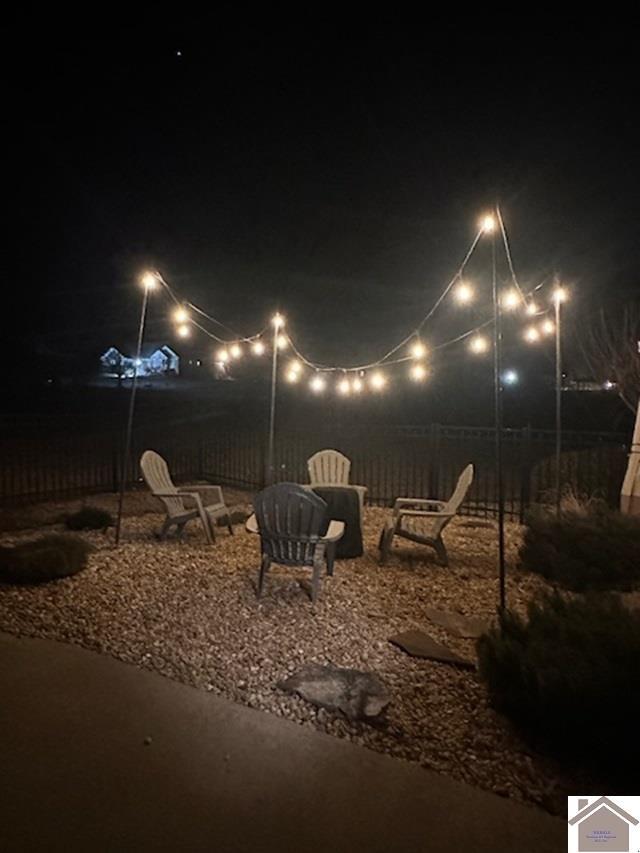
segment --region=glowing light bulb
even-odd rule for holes
[[[278,350],[285,350],[288,345],[288,341],[285,335],[278,335],[276,339],[276,345]]]
[[[326,380],[320,375],[316,375],[311,379],[310,384],[311,390],[316,393],[320,393],[325,390],[326,384]]]
[[[229,351],[232,358],[237,359],[242,356],[242,347],[238,343],[234,343],[230,348]]]
[[[276,313],[272,318],[272,323],[275,328],[279,329],[283,327],[285,323],[284,317],[280,313]]]
[[[504,372],[503,376],[503,380],[505,384],[512,385],[516,384],[519,380],[518,374],[514,369],[509,369]]]
[[[361,379],[359,378],[355,378],[352,383],[352,389],[354,393],[360,393],[363,389],[363,383]]]
[[[540,337],[540,333],[538,329],[534,326],[530,326],[525,330],[524,335],[525,339],[529,342],[535,342],[539,341]]]
[[[229,359],[229,351],[225,348],[223,348],[217,351],[217,361],[222,363],[226,363]]]
[[[411,367],[410,371],[410,375],[412,380],[418,382],[424,381],[427,377],[427,370],[424,365],[420,364],[416,364]]]
[[[556,287],[552,294],[552,301],[558,305],[567,301],[568,297],[568,294],[566,289],[562,287]]]
[[[141,278],[141,283],[146,289],[151,290],[156,287],[158,282],[157,277],[154,273],[150,272],[145,272]]]
[[[537,305],[533,302],[531,302],[527,304],[526,311],[527,315],[532,316],[536,315],[538,313],[538,309]]]
[[[456,301],[460,304],[467,304],[473,300],[473,288],[466,282],[462,281],[455,287],[454,294]]]
[[[483,217],[481,225],[482,231],[485,233],[491,233],[495,230],[496,224],[495,219],[493,215],[487,215]]]
[[[178,326],[177,330],[177,334],[182,338],[189,337],[191,331],[189,325],[183,324]]]
[[[286,378],[289,383],[295,383],[299,380],[300,376],[299,372],[297,370],[289,369],[286,374]]]
[[[482,354],[488,351],[489,347],[489,343],[487,338],[481,335],[476,335],[470,339],[469,344],[469,349],[475,354]]]
[[[427,348],[422,342],[418,340],[412,345],[411,350],[411,354],[412,358],[417,359],[424,358],[427,352]]]
[[[338,382],[337,387],[338,392],[342,395],[345,396],[349,394],[351,390],[351,385],[348,379],[345,377]]]
[[[178,307],[173,314],[173,321],[179,324],[183,324],[189,321],[189,314],[187,310],[183,307]]]
[[[548,335],[552,334],[555,330],[555,324],[551,320],[547,319],[541,325],[541,330],[543,334]]]
[[[261,355],[265,353],[265,348],[264,344],[260,341],[255,341],[252,345],[251,349],[254,355]]]
[[[289,362],[288,369],[291,372],[298,373],[302,370],[302,365],[300,361],[296,359]]]
[[[517,290],[513,289],[507,291],[502,294],[501,303],[503,308],[507,310],[512,310],[519,306],[521,299],[519,294]]]
[[[377,371],[371,375],[370,382],[373,389],[378,391],[383,389],[387,383],[387,380],[383,373]]]

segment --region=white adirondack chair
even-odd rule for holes
[[[380,537],[380,562],[384,565],[390,554],[394,537],[398,536],[418,543],[428,545],[434,548],[441,565],[448,566],[448,557],[446,547],[442,538],[442,533],[446,526],[457,513],[473,480],[474,472],[473,464],[469,464],[460,475],[453,493],[448,501],[411,498],[399,498],[395,501],[392,518],[386,523]]]
[[[215,539],[215,523],[218,518],[226,518],[229,533],[233,534],[230,513],[224,501],[221,487],[216,485],[188,485],[177,488],[172,481],[166,461],[155,451],[147,450],[142,454],[140,465],[144,479],[152,494],[162,502],[167,513],[159,538],[164,539],[171,526],[176,525],[178,538],[182,536],[186,523],[193,519],[200,518],[208,544],[212,544]]]
[[[349,479],[350,474],[351,462],[346,456],[334,449],[326,449],[317,452],[308,459],[307,464],[311,487],[322,486],[348,486],[358,492],[360,502],[361,516],[364,506],[364,502],[367,491],[365,486],[350,484]]]

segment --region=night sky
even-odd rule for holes
[[[9,333],[16,350],[88,355],[134,337],[141,296],[134,279],[148,265],[158,268],[179,291],[245,334],[256,331],[277,307],[284,311],[311,358],[346,363],[379,356],[414,326],[455,271],[486,208],[499,201],[510,234],[516,265],[525,288],[557,273],[574,288],[577,315],[585,316],[603,300],[638,298],[637,260],[639,201],[637,62],[624,39],[624,21],[614,33],[564,32],[514,23],[513,32],[488,35],[471,21],[406,23],[403,29],[317,24],[310,20],[263,25],[225,21],[220,15],[155,26],[123,25],[113,38],[95,26],[76,36],[54,22],[17,27],[12,35],[9,81],[9,135],[16,148],[8,169],[19,190],[11,211],[11,257],[19,320]],[[444,340],[487,314],[481,309],[462,319],[446,308],[425,331],[427,339]],[[149,336],[170,339],[164,303],[151,309]],[[472,271],[488,296],[488,254],[484,250]]]

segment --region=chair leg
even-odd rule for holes
[[[176,533],[178,540],[182,540],[184,533],[185,528],[186,526],[186,522],[183,522],[176,525]]]
[[[336,550],[336,543],[328,543],[326,547],[326,561],[327,573],[329,576],[333,576]]]
[[[381,533],[379,542],[380,556],[380,565],[385,565],[389,558],[391,550],[393,538],[395,534],[395,524],[392,522],[387,522]]]
[[[170,528],[172,524],[170,517],[167,517],[164,522],[160,531],[159,536],[160,541],[165,539]]]
[[[257,597],[260,598],[262,594],[264,581],[266,574],[270,566],[270,559],[267,554],[263,554],[262,557],[261,564],[258,581]]]
[[[434,548],[438,557],[438,561],[441,566],[448,567],[448,556],[447,552],[446,547],[442,538],[438,537],[434,543]]]
[[[316,603],[320,587],[322,567],[322,561],[317,558],[314,559],[311,592],[311,601],[314,605]]]
[[[234,534],[231,518],[231,516],[229,512],[227,512],[227,525],[230,535]]]

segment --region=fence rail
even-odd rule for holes
[[[398,496],[448,497],[461,470],[469,461],[474,463],[477,474],[462,511],[492,517],[497,511],[497,488],[494,463],[495,431],[491,428],[432,425],[428,426],[370,427],[312,426],[303,431],[279,430],[275,445],[275,479],[307,482],[306,459],[322,447],[336,447],[352,459],[351,482],[367,485],[370,504],[387,505]],[[113,432],[89,434],[48,433],[46,438],[30,435],[0,441],[2,460],[0,501],[5,505],[117,490],[122,461],[122,442]],[[147,427],[136,429],[127,469],[128,485],[139,482],[138,460],[143,450],[151,447],[166,457],[176,481],[198,478],[254,490],[265,485],[265,434],[259,429],[234,429],[211,424],[183,425],[176,429]],[[523,429],[504,429],[503,442],[505,508],[507,517],[521,519],[529,504],[542,501],[553,491],[555,474],[554,431]],[[615,506],[626,467],[627,447],[624,436],[615,433],[573,432],[563,433],[562,482],[581,494],[596,494]]]

